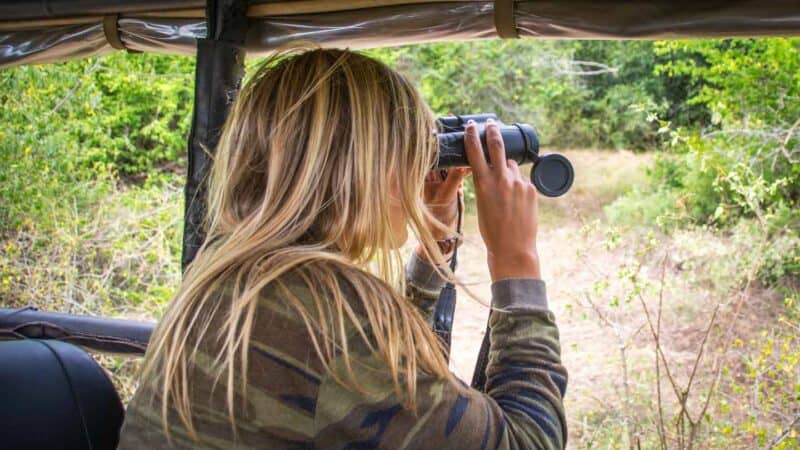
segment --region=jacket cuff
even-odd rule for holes
[[[412,255],[406,266],[406,280],[407,284],[412,286],[417,289],[428,292],[434,293],[438,295],[439,292],[446,283],[446,279],[436,272],[434,265],[424,260],[413,250]]]
[[[513,278],[495,281],[491,286],[492,296],[492,308],[512,312],[523,312],[548,311],[548,306],[546,292],[546,286],[544,280],[529,278]]]

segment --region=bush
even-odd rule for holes
[[[190,118],[193,76],[192,58],[120,54],[44,66],[28,66],[0,71],[0,119],[5,126],[0,131],[0,301],[3,307],[37,306],[41,309],[111,317],[117,316],[147,320],[158,317],[180,282],[180,240],[182,229],[182,178],[172,172],[181,168]],[[113,379],[125,400],[132,394],[137,361],[101,356],[102,363],[114,373]]]
[[[657,73],[686,80],[696,88],[686,103],[706,106],[712,113],[712,123],[705,129],[684,129],[667,120],[654,120],[672,145],[670,152],[658,158],[650,174],[650,187],[620,200],[607,211],[614,221],[639,210],[638,216],[653,224],[659,215],[657,210],[679,212],[679,223],[693,222],[727,226],[735,225],[743,218],[754,218],[761,224],[763,232],[781,234],[800,228],[800,210],[796,207],[800,196],[800,47],[799,39],[762,39],[754,40],[696,41],[659,43],[656,52],[671,59],[656,66]],[[671,207],[667,199],[674,199],[678,202]]]
[[[612,224],[633,226],[638,225],[660,225],[665,228],[669,228],[682,222],[685,217],[685,212],[680,210],[679,195],[677,191],[664,189],[664,190],[643,191],[639,189],[635,189],[616,200],[605,208],[605,214]]]
[[[118,53],[109,56],[42,66],[26,66],[0,71],[0,93],[4,107],[0,113],[0,120],[9,127],[0,138],[0,150],[7,156],[24,151],[31,155],[58,160],[60,172],[74,174],[81,171],[109,171],[126,176],[146,174],[159,164],[174,163],[185,152],[188,129],[191,119],[191,103],[193,96],[193,58]]]
[[[648,149],[660,143],[657,126],[646,120],[647,113],[658,112],[679,123],[706,118],[704,105],[696,105],[689,108],[673,108],[671,102],[681,102],[690,95],[690,85],[667,76],[655,76],[653,72],[659,57],[652,42],[625,42],[603,41],[580,42],[536,41],[483,41],[479,42],[436,44],[369,51],[372,55],[412,75],[420,85],[424,97],[438,114],[486,112],[495,112],[508,121],[527,122],[535,125],[540,132],[542,143],[547,146]]]
[[[800,39],[736,39],[717,41],[680,41],[659,44],[658,53],[672,58],[657,68],[657,73],[690,78],[700,89],[687,103],[705,105],[712,111],[713,125],[709,129],[692,131],[681,137],[678,151],[687,154],[684,187],[703,200],[696,203],[702,215],[722,224],[743,216],[753,216],[765,223],[777,218],[779,227],[790,225],[798,220],[796,203],[800,197],[800,136],[797,132],[800,125]]]

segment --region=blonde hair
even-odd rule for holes
[[[344,356],[346,376],[336,380],[356,388],[345,329],[353,325],[361,338],[385,363],[403,406],[413,410],[418,371],[453,381],[441,343],[416,309],[403,295],[402,260],[390,229],[390,192],[397,192],[410,227],[429,255],[441,264],[443,259],[425,222],[432,220],[422,201],[425,174],[433,167],[437,152],[433,114],[407,79],[372,58],[344,50],[297,47],[265,60],[247,82],[229,116],[217,148],[209,185],[206,245],[201,248],[151,340],[144,374],[157,380],[165,432],[170,408],[174,409],[191,436],[197,436],[192,421],[189,372],[202,340],[215,331],[220,347],[213,364],[225,386],[228,414],[233,425],[235,383],[247,384],[248,349],[260,291],[271,284],[301,317],[323,366],[332,374],[331,362],[339,354]],[[285,284],[282,276],[295,273],[311,292],[314,306],[307,309]],[[362,327],[356,309],[368,319],[369,333]],[[230,295],[218,295],[224,287]]]

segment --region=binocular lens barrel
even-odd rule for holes
[[[528,125],[513,125],[509,126],[500,126],[499,129],[505,145],[507,158],[515,161],[520,164],[531,163],[535,162],[538,156],[539,144],[538,137],[534,129]],[[451,132],[439,134],[439,167],[460,167],[469,166],[465,150],[464,131]],[[479,124],[479,134],[483,147],[485,157],[489,160],[488,147],[486,141],[486,128],[484,124]]]
[[[550,154],[539,156],[539,140],[535,129],[529,125],[523,124],[504,125],[499,123],[499,130],[504,143],[507,158],[515,161],[519,164],[532,163],[531,180],[539,192],[548,197],[556,197],[565,194],[570,188],[574,179],[574,171],[572,165],[562,154]],[[469,166],[465,148],[463,125],[470,116],[439,118],[439,124],[444,132],[438,133],[439,147],[440,153],[437,168],[462,167]],[[493,114],[475,115],[483,122],[476,120],[485,158],[489,161],[485,122],[486,116],[497,120]]]

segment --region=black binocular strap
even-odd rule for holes
[[[434,315],[434,330],[443,342],[446,349],[448,360],[451,346],[452,330],[454,314],[456,303],[456,291],[455,286],[452,282],[448,281],[441,291],[435,306]],[[461,234],[463,218],[463,210],[461,194],[459,192],[457,202],[457,233]],[[458,244],[456,246],[449,264],[451,272],[455,272],[457,265]]]
[[[486,328],[476,362],[471,383],[471,387],[480,391],[485,391],[486,378],[486,370],[488,363],[490,341],[489,337],[490,333],[490,328],[487,318],[487,324]]]
[[[444,344],[449,358],[452,336],[452,330],[454,314],[457,299],[455,285],[451,282],[447,282],[440,292],[439,298],[436,303],[434,314],[434,330]],[[483,338],[476,363],[471,384],[473,388],[483,391],[485,387],[486,377],[485,373],[488,362],[489,340],[489,325],[487,320],[486,331]],[[459,193],[458,206],[458,222],[457,232],[460,234],[462,230],[463,214],[462,202]],[[457,265],[458,246],[455,247],[449,266],[452,272],[455,272]]]

